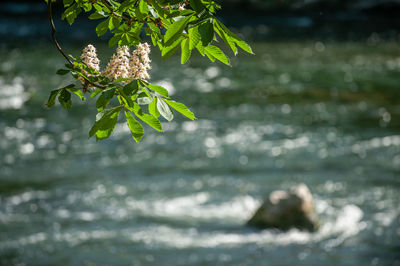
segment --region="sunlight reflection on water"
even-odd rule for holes
[[[160,134],[146,127],[146,134],[140,144],[133,144],[126,122],[119,121],[110,140],[98,142],[86,138],[93,121],[95,111],[78,104],[68,112],[58,107],[48,110],[42,108],[48,94],[37,89],[30,99],[30,88],[56,88],[63,82],[53,75],[56,55],[44,56],[38,50],[34,54],[10,53],[3,56],[16,64],[1,66],[11,77],[1,78],[0,96],[6,89],[14,92],[11,96],[4,96],[4,103],[14,96],[24,101],[16,108],[3,105],[0,123],[0,177],[2,182],[0,198],[0,257],[20,258],[24,261],[37,260],[50,265],[52,257],[59,261],[71,252],[79,265],[87,259],[84,249],[107,264],[130,264],[135,258],[138,265],[146,263],[176,265],[195,264],[264,265],[266,255],[273,265],[281,264],[336,265],[338,261],[355,265],[363,265],[375,258],[393,260],[394,253],[384,247],[395,248],[399,237],[398,172],[400,168],[400,136],[397,129],[398,108],[379,93],[396,83],[391,75],[398,70],[396,56],[378,56],[356,46],[359,55],[353,55],[354,47],[324,42],[259,45],[256,57],[241,59],[244,63],[226,70],[222,65],[206,66],[194,61],[182,69],[173,66],[155,68],[152,74],[156,83],[165,86],[180,101],[187,103],[199,118],[194,121],[183,120],[177,113],[175,122],[162,124],[166,132]],[[315,197],[316,209],[321,221],[321,229],[315,233],[292,230],[285,232],[270,230],[257,231],[243,225],[269,192],[276,189],[284,189],[300,182],[307,183]],[[374,90],[361,91],[372,84],[367,76],[385,76],[386,80],[373,84]],[[39,67],[28,66],[37,56],[44,58]],[[349,85],[357,82],[357,95],[348,93]],[[15,77],[29,76],[32,86]],[[111,261],[104,257],[105,250],[112,252]],[[33,58],[23,64],[26,56]]]

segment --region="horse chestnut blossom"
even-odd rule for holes
[[[83,50],[83,52],[81,56],[82,61],[90,68],[98,72],[99,72],[100,68],[99,63],[100,65],[100,61],[97,57],[97,54],[96,49],[93,45],[89,44]]]
[[[89,44],[83,49],[82,54],[80,58],[82,59],[83,63],[91,69],[98,72],[100,71],[100,61],[97,56],[96,48],[93,45]],[[85,82],[84,78],[80,76],[77,78],[83,83]],[[88,75],[89,74],[85,72],[87,71],[83,71],[84,74]]]
[[[150,46],[146,43],[142,43],[137,45],[137,49],[133,51],[129,62],[130,70],[130,74],[132,78],[139,79],[149,79],[150,77],[147,71],[147,70],[151,69],[150,63],[151,61],[149,57],[150,50]]]
[[[150,50],[150,46],[146,43],[141,43],[137,45],[137,49],[132,52],[132,55],[130,54],[128,46],[117,47],[116,52],[112,57],[107,65],[105,70],[101,74],[113,80],[121,78],[148,79],[150,78],[150,76],[147,71],[147,70],[151,69],[150,63],[151,61],[149,57]],[[95,71],[100,72],[99,59],[97,58],[96,49],[94,46],[90,44],[84,48],[81,57],[82,61],[90,68]],[[80,76],[79,79],[84,84],[84,79]]]
[[[107,65],[105,70],[102,74],[113,80],[120,78],[129,78],[130,76],[129,59],[130,55],[128,46],[120,46],[122,47],[117,47],[116,51],[117,53],[113,55],[111,59]]]

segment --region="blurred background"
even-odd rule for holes
[[[233,30],[250,42],[255,55],[240,54],[232,60],[232,67],[210,62],[196,54],[182,67],[178,56],[164,61],[156,48],[152,50],[151,82],[166,86],[175,99],[188,105],[199,119],[189,122],[178,114],[172,123],[162,123],[167,132],[160,134],[148,127],[141,143],[134,143],[126,124],[121,121],[110,139],[99,142],[87,137],[95,116],[94,102],[86,104],[74,98],[72,110],[66,111],[58,105],[50,110],[44,107],[50,91],[70,83],[70,78],[54,74],[65,62],[51,41],[44,1],[2,1],[0,15],[0,265],[400,265],[400,18],[400,1],[396,0],[253,0],[225,0],[219,17]],[[314,196],[321,227],[318,232],[255,230],[244,225],[268,193],[277,189],[286,189],[300,183],[307,184]],[[81,16],[72,27],[59,19],[62,6],[58,4],[54,6],[59,41],[66,52],[77,56],[88,43],[96,45],[103,67],[114,50],[107,48],[107,39],[96,39],[95,24]]]

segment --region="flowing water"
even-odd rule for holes
[[[188,121],[176,114],[175,122],[163,123],[165,133],[158,133],[148,127],[141,144],[135,144],[125,123],[119,122],[111,139],[99,142],[87,138],[95,113],[92,100],[89,108],[75,97],[73,109],[66,111],[58,105],[50,110],[44,107],[49,91],[71,82],[70,78],[55,76],[55,70],[63,65],[63,59],[49,42],[41,42],[25,45],[20,43],[2,44],[0,53],[0,265],[400,265],[400,87],[400,48],[398,43],[372,40],[368,42],[333,42],[311,41],[257,42],[252,45],[257,56],[240,55],[233,60],[231,68],[218,64],[211,64],[195,55],[186,66],[180,66],[176,57],[166,61],[160,59],[157,51],[153,51],[152,81],[168,88],[176,100],[187,103],[199,118],[195,121]],[[300,183],[307,184],[314,196],[321,227],[317,232],[257,230],[244,225],[266,195],[274,189],[286,189]],[[85,42],[67,45],[68,52],[78,55]],[[104,63],[110,52],[102,43],[97,47]]]

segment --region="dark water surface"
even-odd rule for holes
[[[101,142],[86,138],[95,116],[95,110],[74,98],[74,107],[68,112],[57,106],[49,110],[44,107],[49,91],[69,83],[69,78],[55,76],[55,70],[63,65],[63,59],[50,43],[42,42],[27,46],[20,43],[1,45],[0,54],[0,265],[400,265],[400,86],[400,47],[398,43],[373,39],[369,42],[328,42],[302,41],[253,43],[256,56],[238,55],[231,68],[195,57],[185,66],[180,66],[178,57],[164,62],[155,50],[152,54],[153,64],[152,81],[167,87],[176,99],[189,105],[198,117],[197,121],[186,121],[177,114],[175,122],[163,124],[167,132],[160,134],[148,127],[141,144],[135,144],[124,122],[118,123],[112,138]],[[286,189],[301,182],[309,186],[316,199],[316,209],[322,224],[318,232],[310,233],[293,230],[283,233],[270,230],[256,231],[243,225],[267,194],[274,189]],[[78,56],[85,43],[66,46],[67,51]],[[98,44],[99,56],[106,59],[112,52],[102,44]]]

